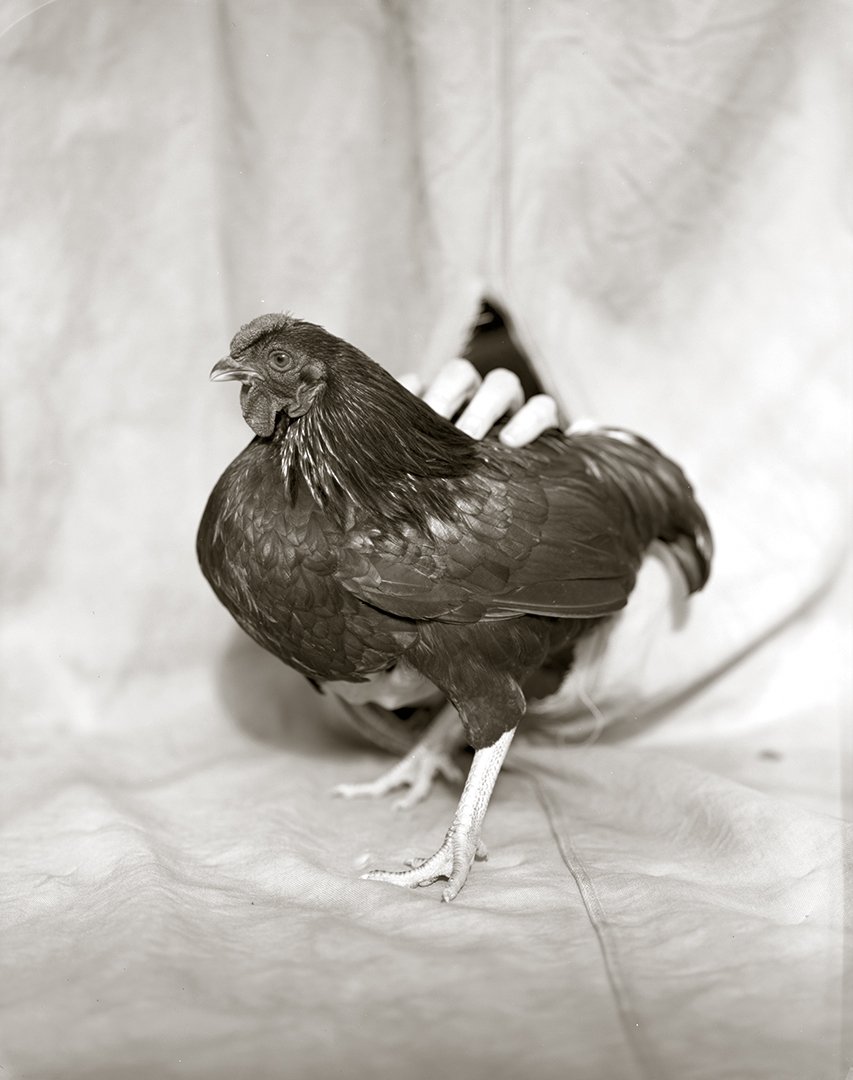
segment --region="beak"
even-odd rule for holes
[[[257,372],[241,367],[233,357],[229,356],[218,361],[211,371],[209,377],[211,381],[237,380],[247,382],[257,377]]]

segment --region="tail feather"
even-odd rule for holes
[[[617,428],[602,428],[595,431],[571,433],[567,437],[583,455],[591,472],[616,486],[629,503],[642,544],[648,544],[657,539],[668,545],[684,576],[691,594],[702,589],[709,577],[713,555],[713,539],[705,514],[695,498],[692,487],[680,467],[640,436]]]

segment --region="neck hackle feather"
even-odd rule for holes
[[[364,509],[395,531],[414,525],[425,530],[432,519],[453,520],[459,499],[466,489],[465,479],[481,461],[477,443],[400,385],[383,368],[348,343],[335,339],[334,356],[326,360],[327,382],[310,411],[280,429],[282,467],[291,500],[297,499],[301,481],[324,510],[343,524]]]

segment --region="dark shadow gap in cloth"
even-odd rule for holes
[[[521,381],[525,398],[545,392],[529,358],[514,334],[509,316],[495,300],[483,298],[480,314],[473,328],[463,354],[474,366],[482,377],[495,368],[505,368],[516,374]]]

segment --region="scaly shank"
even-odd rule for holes
[[[413,887],[430,885],[441,877],[449,878],[441,899],[451,901],[463,886],[475,857],[485,858],[485,850],[480,840],[480,834],[493,789],[516,729],[503,733],[493,745],[476,751],[452,823],[440,848],[433,855],[406,871],[395,872],[376,870],[369,872],[362,877],[404,887]]]

